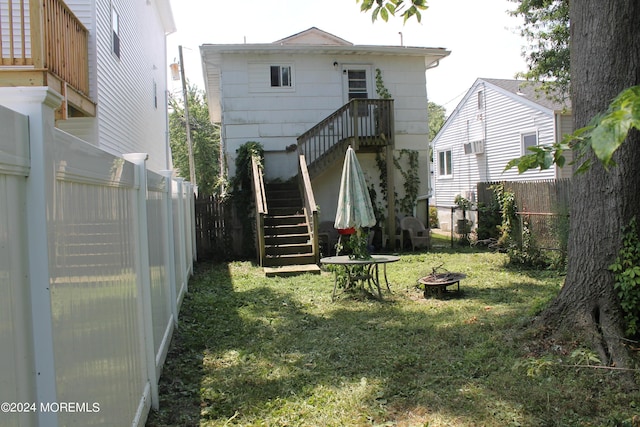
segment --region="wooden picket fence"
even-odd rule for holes
[[[233,236],[237,232],[238,227],[234,218],[232,204],[228,201],[223,200],[219,196],[199,194],[195,201],[195,222],[196,244],[199,261],[210,260],[214,260],[231,259],[237,251],[235,249],[234,241],[241,241]]]
[[[517,213],[519,219],[521,232],[530,232],[542,249],[559,250],[565,250],[566,235],[568,228],[570,205],[571,179],[566,179],[560,180],[515,181],[496,181],[477,184],[477,192],[478,202],[487,206],[491,204],[495,196],[492,187],[499,184],[504,185],[505,190],[513,192],[515,196]]]

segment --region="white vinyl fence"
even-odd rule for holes
[[[151,406],[158,407],[158,381],[195,259],[193,188],[189,183],[171,179],[170,170],[160,175],[145,168],[145,154],[133,154],[118,158],[54,128],[53,111],[60,97],[45,88],[18,88],[0,94],[0,104],[10,105],[11,109],[0,106],[0,378],[0,427],[143,426]]]

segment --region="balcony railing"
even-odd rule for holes
[[[50,86],[61,93],[72,106],[88,115],[95,115],[95,106],[89,99],[88,31],[62,0],[0,0],[0,85],[5,86]]]
[[[300,154],[304,154],[307,164],[311,165],[328,156],[339,147],[345,144],[351,144],[355,150],[362,146],[382,146],[393,145],[393,100],[377,99],[352,99],[352,100],[323,120],[315,126],[297,138],[298,149]]]

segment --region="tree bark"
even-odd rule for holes
[[[592,166],[586,173],[574,176],[572,187],[568,266],[566,281],[558,296],[541,317],[542,324],[557,332],[568,332],[573,336],[578,334],[590,341],[601,356],[601,362],[628,368],[631,355],[623,343],[624,329],[619,301],[613,287],[614,279],[608,268],[616,258],[622,242],[622,227],[629,224],[630,219],[640,212],[640,133],[633,130],[614,157],[617,166],[607,170],[592,155]],[[575,129],[586,126],[594,116],[605,111],[612,100],[625,88],[640,84],[640,4],[639,0],[570,0],[572,109]]]

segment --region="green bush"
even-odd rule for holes
[[[500,227],[502,223],[502,216],[498,202],[494,199],[489,206],[479,202],[478,209],[478,220],[477,235],[479,240],[484,240],[492,238],[497,240],[500,236]]]
[[[640,239],[637,229],[636,219],[634,216],[629,224],[623,231],[623,243],[618,256],[615,261],[609,268],[614,274],[615,280],[614,287],[617,292],[624,315],[626,334],[630,337],[637,337],[640,331],[640,326],[638,322],[640,318]]]
[[[438,209],[434,206],[430,206],[429,209],[429,228],[439,228]]]

